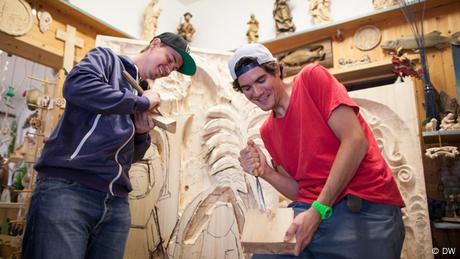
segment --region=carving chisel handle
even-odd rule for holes
[[[169,132],[174,133],[176,132],[176,121],[170,118],[163,116],[159,110],[155,109],[156,114],[152,114],[152,118],[157,126]],[[137,82],[128,72],[124,70],[122,73],[124,77],[135,90],[141,95],[142,95],[144,91],[143,90]]]

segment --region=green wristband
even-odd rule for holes
[[[314,201],[311,206],[316,209],[321,216],[322,220],[328,220],[332,215],[333,211],[332,207],[330,207],[326,205],[319,203],[321,202],[315,201]]]

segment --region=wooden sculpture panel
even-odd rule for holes
[[[428,214],[424,175],[423,173],[422,154],[420,146],[419,132],[413,81],[409,79],[402,83],[397,83],[390,85],[349,92],[360,107],[360,110],[373,132],[381,151],[389,165],[397,182],[406,206],[402,211],[406,232],[406,236],[402,254],[402,258],[433,258],[429,215]]]

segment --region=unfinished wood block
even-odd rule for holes
[[[246,212],[245,221],[241,242],[243,249],[245,253],[272,254],[287,254],[294,250],[295,242],[295,238],[294,238],[288,242],[284,242],[284,236],[294,217],[293,210],[289,208],[280,208],[270,211],[262,211],[258,209],[251,209]]]
[[[156,126],[167,131],[171,133],[175,133],[176,131],[176,120],[163,116],[156,108],[155,112],[158,114],[153,114],[152,117]],[[122,74],[129,83],[138,93],[142,95],[143,94],[143,90],[137,82],[127,71],[123,70]]]
[[[155,125],[162,129],[163,129],[171,133],[175,133],[176,131],[176,120],[175,120],[171,118],[156,114],[152,115]]]

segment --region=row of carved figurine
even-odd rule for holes
[[[289,4],[289,0],[275,0],[273,10],[273,17],[275,21],[277,34],[288,32],[294,32],[296,27],[293,21]],[[162,10],[160,7],[156,6],[159,0],[151,0],[144,12],[144,39],[150,40],[156,31],[158,19]],[[309,0],[308,14],[312,17],[313,24],[319,24],[331,21],[329,10],[330,0]],[[191,42],[194,34],[196,30],[190,22],[192,15],[190,12],[186,12],[183,16],[184,20],[178,25],[177,30],[178,34],[182,35],[187,41]],[[253,14],[251,14],[250,19],[247,23],[249,27],[246,34],[249,43],[257,42],[259,38],[259,23]],[[372,0],[374,8],[378,9],[397,4],[397,0]]]

